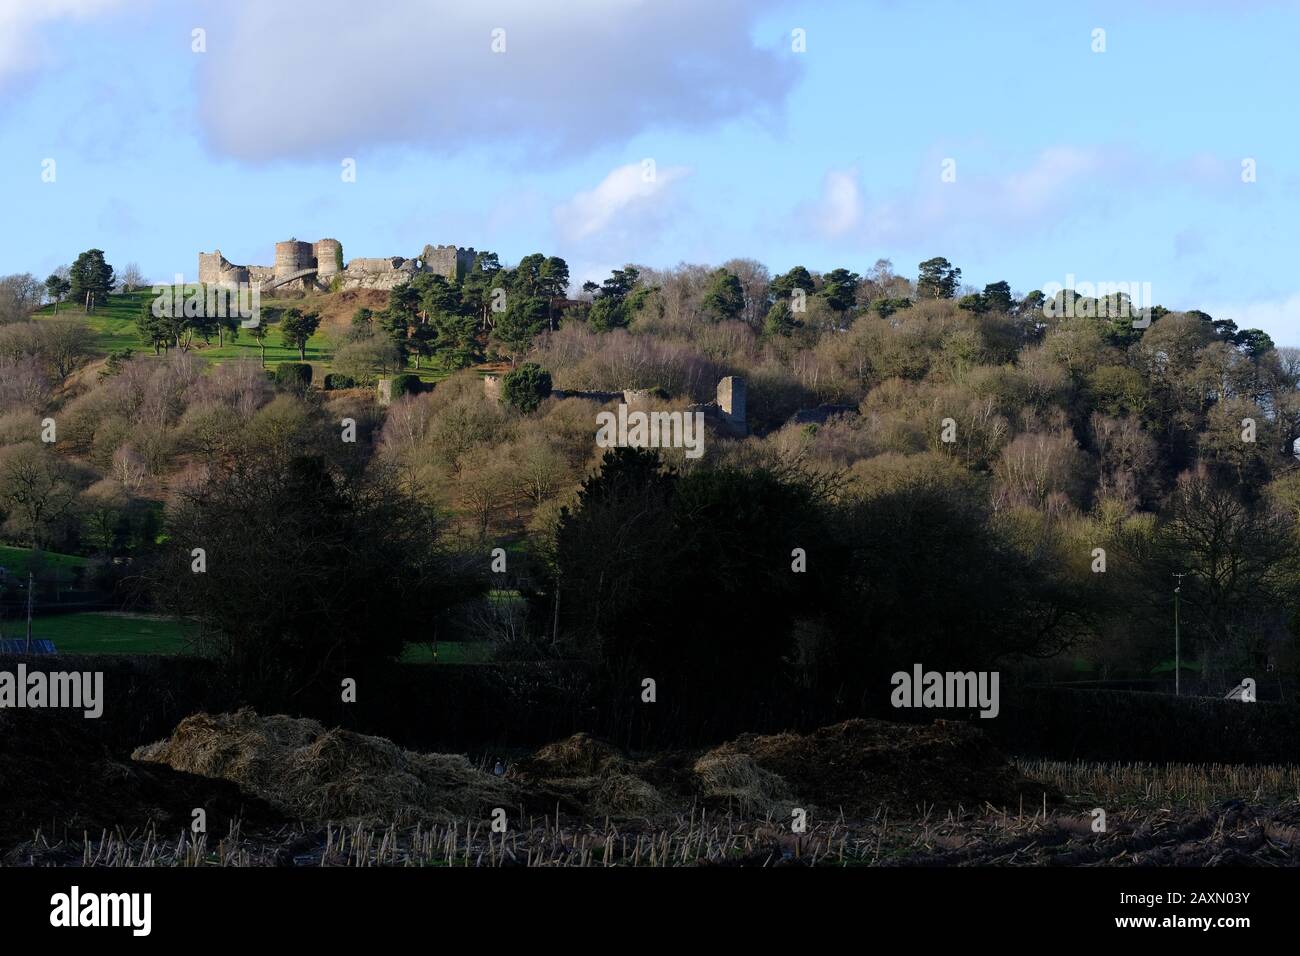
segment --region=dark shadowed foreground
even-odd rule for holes
[[[31,786],[6,787],[0,797],[6,865],[470,865],[1141,865],[1300,864],[1300,813],[1292,768],[1158,768],[1010,762],[973,726],[943,721],[918,726],[857,719],[803,734],[747,735],[709,749],[633,755],[582,733],[520,758],[475,762],[459,754],[415,754],[381,738],[325,727],[312,720],[239,711],[184,719],[169,738],[137,748],[132,759],[115,758],[71,721],[37,747],[21,732],[0,736],[0,774]],[[194,808],[207,809],[207,834],[189,829]]]

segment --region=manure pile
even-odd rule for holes
[[[236,818],[251,826],[280,823],[282,817],[269,806],[227,781],[216,781],[158,764],[144,764],[118,757],[97,738],[94,727],[77,713],[0,710],[0,850],[14,850],[39,830],[44,840],[57,841],[68,835],[80,838],[84,832],[97,839],[104,830],[132,831],[153,824],[172,832],[189,829],[194,808],[205,810],[209,832],[222,835]],[[6,852],[0,863],[20,862]]]
[[[757,819],[787,820],[794,807],[853,818],[878,813],[909,814],[931,808],[1035,805],[1060,802],[1056,789],[1024,778],[974,727],[940,720],[926,727],[856,719],[808,734],[746,735],[710,750],[666,752],[641,760],[584,733],[551,744],[510,766],[504,777],[493,777],[459,754],[427,754],[405,751],[386,739],[326,728],[315,721],[282,716],[262,717],[247,709],[229,715],[195,714],[181,723],[170,738],[135,750],[134,760],[232,782],[293,818],[308,821],[346,820],[403,824],[459,817],[487,817],[496,806],[521,814],[566,814],[587,818],[653,819],[695,807],[733,812]]]
[[[924,807],[973,809],[989,804],[999,807],[1061,802],[1058,789],[1026,778],[993,746],[979,729],[964,723],[941,720],[916,725],[854,719],[805,734],[744,735],[707,753],[700,761],[735,768],[732,775],[748,773],[758,775],[752,787],[768,800],[779,795],[773,788],[782,781],[813,806],[842,811],[850,817],[871,815],[884,805],[896,814]]]
[[[478,770],[461,754],[420,754],[401,749],[387,739],[324,727],[316,721],[282,716],[261,717],[248,708],[232,714],[197,714],[185,719],[168,739],[135,750],[134,761],[166,765],[174,769],[232,782],[289,815],[302,820],[351,819],[402,825],[420,820],[451,816],[486,815],[496,806],[510,807],[518,801],[512,785]]]

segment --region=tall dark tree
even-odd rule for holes
[[[515,268],[510,271],[510,291],[525,297],[533,297],[541,294],[542,276],[542,271],[547,258],[541,253],[534,253],[523,257]]]
[[[300,361],[305,361],[305,348],[308,341],[320,326],[321,318],[319,311],[289,308],[280,316],[279,329],[283,346],[298,349]]]
[[[1009,283],[1004,280],[986,285],[981,295],[982,302],[985,310],[1010,315],[1013,310],[1014,302]]]
[[[640,272],[630,265],[622,269],[612,271],[610,277],[604,280],[599,288],[595,290],[592,306],[588,313],[588,324],[598,332],[630,326],[634,313],[641,307],[643,300],[642,296],[647,290],[638,287]]]
[[[408,339],[408,349],[415,357],[415,366],[418,370],[421,366],[421,359],[435,355],[438,332],[436,325],[426,321],[421,321],[410,328]]]
[[[47,278],[44,284],[47,296],[55,305],[55,314],[57,314],[59,303],[71,292],[71,284],[69,280],[58,273],[54,273]]]
[[[823,276],[823,285],[819,294],[833,311],[842,314],[854,307],[860,275],[843,268],[837,268]]]
[[[724,269],[717,269],[711,276],[709,285],[701,304],[706,315],[714,321],[730,320],[739,317],[745,306],[745,299],[743,289],[738,277]]]
[[[460,288],[463,306],[471,312],[482,326],[486,327],[489,323],[495,289],[505,287],[498,254],[484,251],[478,253],[469,271],[462,279]]]
[[[570,272],[568,264],[563,258],[556,256],[548,256],[540,272],[540,290],[542,294],[554,297],[564,297],[567,293],[570,280]]]
[[[169,319],[165,316],[156,315],[152,302],[146,302],[142,304],[140,313],[136,320],[136,326],[142,340],[153,348],[155,356],[160,354],[161,350],[170,346],[172,342],[172,330]]]
[[[547,258],[540,271],[539,291],[548,301],[548,324],[550,329],[554,331],[557,312],[555,300],[562,299],[567,296],[570,279],[570,272],[568,264],[563,258],[552,256]]]
[[[960,285],[961,270],[953,266],[945,257],[934,257],[919,264],[919,273],[916,287],[917,297],[923,299],[953,298]]]
[[[816,283],[809,271],[804,266],[796,266],[787,272],[772,279],[769,288],[770,293],[775,300],[790,299],[795,289],[801,289],[807,294],[812,294],[816,287]]]
[[[433,348],[435,355],[445,368],[458,369],[471,365],[480,351],[476,333],[477,318],[473,315],[457,312],[434,311],[430,316],[429,322],[436,332]]]
[[[1268,334],[1258,329],[1246,329],[1238,332],[1234,335],[1234,343],[1243,354],[1255,359],[1275,348],[1273,340]]]
[[[813,598],[821,576],[791,573],[791,549],[825,534],[822,509],[810,485],[769,471],[699,470],[682,477],[662,468],[657,452],[622,448],[606,453],[599,473],[585,481],[575,510],[564,514],[556,540],[562,636],[613,676],[652,675],[684,705],[715,708],[724,700],[761,708],[763,697],[773,693],[787,655],[794,650],[794,619],[816,607]],[[683,634],[672,621],[692,620],[691,634]]]
[[[449,282],[440,275],[418,276],[419,283],[415,286],[418,293],[418,313],[421,320],[427,322],[433,313],[461,312],[463,308],[461,288]]]
[[[115,284],[114,270],[105,260],[103,250],[91,249],[80,254],[69,269],[70,298],[91,310],[104,303]]]
[[[789,298],[779,298],[769,309],[764,319],[763,335],[768,336],[790,336],[801,324],[793,314]]]
[[[837,574],[823,620],[826,630],[811,652],[814,679],[826,689],[858,700],[864,693],[871,699],[888,685],[889,675],[918,663],[940,671],[990,668],[1002,660],[1019,655],[1050,655],[1080,638],[1094,603],[1083,584],[1064,574],[1050,547],[1017,548],[995,523],[981,495],[921,478],[848,501],[836,511],[835,527],[825,544]]]
[[[501,313],[493,330],[493,336],[504,348],[510,356],[513,365],[519,356],[527,352],[531,347],[534,339],[546,326],[549,307],[548,300],[534,296],[523,296],[512,293],[505,312]]]
[[[352,471],[330,468],[321,457],[282,457],[269,449],[240,451],[233,460],[218,463],[214,478],[198,489],[185,491],[168,517],[167,544],[147,577],[159,602],[173,613],[201,624],[205,643],[250,695],[270,694],[282,702],[312,688],[329,687],[372,662],[396,659],[406,641],[426,632],[432,619],[447,607],[483,592],[483,580],[462,570],[441,544],[441,530],[432,510],[404,495],[391,473],[379,468]],[[204,548],[205,572],[192,573],[192,548]]]
[[[422,306],[422,289],[432,288],[432,283],[423,287],[411,282],[405,282],[390,290],[387,308],[378,316],[378,323],[392,343],[399,355],[402,363],[405,364],[413,348],[411,333],[413,327],[419,323]]]

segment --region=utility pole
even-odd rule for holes
[[[553,620],[553,630],[552,645],[554,646],[558,641],[558,625],[560,598],[560,592],[558,580],[557,579]]]
[[[1174,590],[1175,602],[1175,670],[1176,696],[1180,696],[1180,681],[1181,675],[1180,652],[1179,617],[1179,600],[1182,577],[1187,576],[1186,573],[1174,573],[1173,575],[1177,580],[1177,584]]]
[[[34,584],[33,573],[29,570],[29,576],[27,602],[27,623],[25,652],[31,654],[32,630],[32,619]]]

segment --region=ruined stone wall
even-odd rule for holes
[[[470,272],[477,255],[475,250],[471,247],[457,250],[457,263],[458,277],[462,277]]]
[[[454,245],[426,245],[421,255],[424,271],[440,275],[453,282],[467,273],[472,266],[477,252],[472,248],[459,248]]]
[[[397,257],[379,259],[369,258],[354,259],[349,262],[346,269],[340,274],[342,288],[347,289],[361,288],[387,290],[410,280],[420,271],[416,260]]]
[[[198,282],[210,285],[233,285],[250,282],[249,267],[232,264],[221,254],[220,249],[210,253],[199,253]]]
[[[355,258],[349,262],[346,271],[361,274],[379,274],[394,270],[403,260],[399,257],[389,257],[387,258]]]
[[[718,381],[715,402],[689,404],[685,410],[689,413],[702,412],[707,421],[731,436],[742,437],[748,434],[746,415],[747,389],[745,379],[739,376],[728,376]],[[637,388],[614,392],[554,389],[551,394],[555,399],[578,398],[599,402],[621,401],[631,408],[646,409],[660,405],[661,394],[658,389]],[[483,379],[484,393],[489,399],[500,400],[502,391],[502,377],[487,374]]]
[[[208,284],[214,284],[219,281],[220,274],[226,261],[223,255],[218,250],[212,253],[200,253],[198,259],[198,282]]]
[[[742,435],[747,434],[746,406],[747,392],[745,380],[738,376],[728,376],[720,380],[717,387],[717,402],[724,422],[734,433]]]

